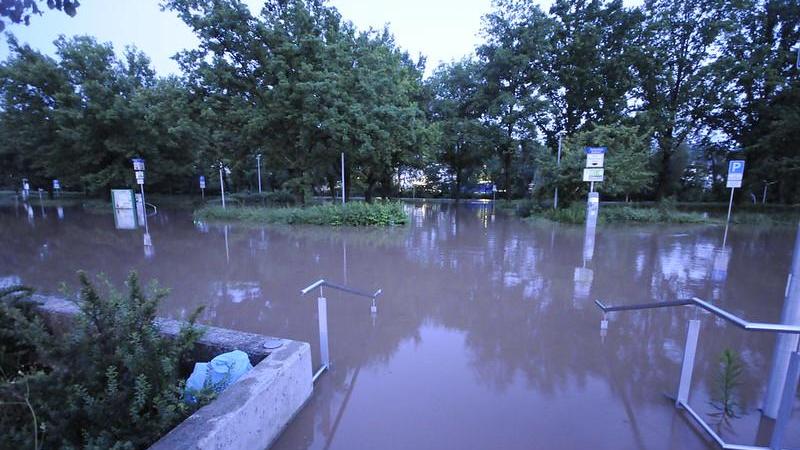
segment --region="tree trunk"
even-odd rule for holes
[[[329,177],[327,178],[328,182],[328,186],[330,190],[331,196],[331,198],[334,202],[336,199],[336,193],[335,178],[333,177]]]
[[[456,180],[455,185],[455,190],[454,197],[457,204],[460,200],[461,195],[461,191],[462,177],[461,170],[457,170],[455,180]]]
[[[372,180],[373,179],[368,179],[367,182],[367,187],[364,194],[365,196],[365,201],[368,203],[372,203],[373,199],[373,192],[376,181]]]

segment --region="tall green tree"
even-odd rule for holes
[[[702,96],[702,87],[707,83],[709,74],[706,69],[718,51],[722,35],[735,26],[735,17],[729,0],[646,0],[642,8],[645,18],[639,38],[629,44],[637,51],[634,62],[638,80],[638,99],[641,103],[641,110],[636,119],[644,126],[653,130],[658,147],[659,158],[655,164],[658,174],[656,189],[657,195],[661,197],[671,194],[677,188],[683,168],[676,164],[675,156],[701,126],[703,114],[707,111],[706,98]]]
[[[481,88],[479,68],[474,61],[465,60],[440,67],[435,71],[428,82],[433,92],[433,98],[430,105],[430,114],[439,134],[434,153],[436,161],[443,163],[454,181],[452,194],[457,201],[460,197],[462,188],[467,179],[481,169],[487,157],[487,151],[491,146],[490,137],[486,126],[479,120],[480,112],[477,107],[478,95]]]

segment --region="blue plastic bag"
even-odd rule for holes
[[[197,400],[194,394],[208,388],[214,392],[219,393],[235,382],[243,375],[253,368],[246,353],[239,350],[221,354],[215,357],[209,363],[196,363],[193,371],[187,380],[184,395],[184,399],[190,403],[195,403]]]

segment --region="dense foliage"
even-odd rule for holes
[[[279,208],[245,207],[229,207],[225,209],[218,206],[209,206],[195,211],[195,217],[204,220],[233,220],[257,223],[296,224],[328,225],[335,226],[393,226],[407,223],[408,217],[402,204],[397,202],[377,202],[373,203],[357,202],[349,202],[344,207],[334,204],[317,205],[301,208],[297,207]]]
[[[138,155],[148,160],[147,185],[151,191],[168,193],[197,192],[197,176],[206,175],[210,191],[218,189],[220,165],[231,193],[256,190],[256,155],[261,153],[266,190],[287,190],[298,202],[339,190],[340,154],[345,153],[345,189],[370,199],[408,194],[415,182],[417,195],[473,195],[479,185],[495,184],[508,198],[533,195],[546,200],[557,185],[567,200],[581,196],[581,146],[608,146],[607,182],[598,187],[606,199],[677,197],[686,200],[723,200],[727,160],[747,159],[743,190],[759,196],[767,182],[773,202],[800,202],[800,155],[794,145],[800,140],[800,83],[793,46],[800,40],[800,3],[788,0],[648,0],[636,7],[624,7],[622,0],[556,0],[547,13],[528,0],[497,0],[484,18],[483,41],[472,57],[439,66],[424,80],[425,58],[413,59],[397,47],[388,29],[359,31],[323,0],[268,0],[257,14],[239,0],[170,0],[165,2],[197,35],[200,45],[177,55],[183,74],[164,78],[156,77],[146,56],[131,48],[118,58],[111,47],[87,37],[59,38],[54,59],[11,39],[11,56],[0,65],[0,185],[18,187],[23,176],[42,188],[58,177],[64,188],[106,195],[108,188],[134,184],[129,159]],[[554,160],[561,133],[566,157],[557,171]]]
[[[157,305],[167,292],[157,289],[148,296],[140,286],[136,274],[132,272],[127,281],[128,293],[117,292],[111,286],[101,295],[84,273],[80,273],[79,314],[72,329],[63,336],[54,336],[31,306],[27,290],[11,289],[0,292],[0,427],[3,431],[2,448],[45,448],[124,449],[145,448],[187,416],[193,408],[182,401],[181,376],[179,369],[201,333],[190,321],[175,339],[161,337],[154,322]]]

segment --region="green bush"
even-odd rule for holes
[[[61,337],[53,335],[26,302],[20,300],[29,292],[17,290],[0,292],[0,349],[3,353],[0,377],[0,424],[4,448],[134,449],[147,447],[189,415],[198,405],[189,406],[183,400],[182,366],[188,367],[188,357],[201,333],[193,324],[196,313],[175,339],[162,337],[154,321],[158,303],[166,296],[166,291],[154,288],[152,295],[146,295],[140,287],[136,273],[131,273],[127,281],[128,293],[118,293],[108,282],[103,296],[98,292],[85,274],[80,272],[79,312],[70,331]]]
[[[282,206],[290,206],[296,204],[296,198],[291,192],[284,190],[275,191],[258,193],[238,193],[227,196],[231,199],[235,201],[240,205]]]
[[[202,220],[241,221],[259,223],[288,224],[305,224],[339,226],[392,226],[406,224],[408,219],[402,203],[396,202],[369,203],[361,202],[351,202],[343,206],[336,204],[329,204],[304,207],[271,208],[257,207],[230,207],[225,209],[217,206],[209,206],[195,211],[195,218]]]
[[[719,221],[709,218],[706,214],[695,212],[685,212],[676,210],[668,204],[661,204],[656,207],[636,207],[624,205],[601,205],[599,215],[599,222],[604,223],[632,222],[643,223],[715,223]],[[537,217],[541,217],[550,220],[563,223],[578,224],[584,223],[586,219],[586,205],[582,203],[573,203],[569,207],[555,210],[551,209],[542,210]]]

